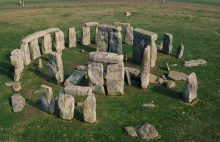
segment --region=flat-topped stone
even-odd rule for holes
[[[99,24],[98,29],[102,31],[117,32],[120,32],[122,30],[121,26],[117,26],[104,24],[105,25],[100,25]]]
[[[126,27],[130,26],[130,23],[125,23],[117,22],[113,22],[113,25],[116,26],[122,26]]]
[[[119,55],[114,53],[104,52],[90,52],[89,55],[89,60],[92,61],[106,63],[123,63],[123,55]]]
[[[156,33],[145,30],[139,28],[135,28],[137,29],[134,29],[134,33],[133,33],[135,38],[136,37],[143,39],[141,38],[148,40],[149,41],[153,41],[157,40],[158,34],[156,34]]]
[[[85,24],[86,27],[98,26],[100,24],[97,22],[88,22],[86,23]]]
[[[66,86],[64,89],[65,93],[68,94],[75,96],[87,96],[92,94],[92,87],[77,86]]]
[[[185,79],[189,76],[186,74],[181,72],[175,71],[170,71],[168,75],[169,78],[175,80],[187,80]]]

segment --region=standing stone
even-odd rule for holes
[[[60,112],[60,117],[65,120],[72,120],[74,115],[75,101],[72,95],[66,94],[65,93],[61,91],[59,94],[58,105]]]
[[[183,96],[184,101],[189,102],[190,102],[197,98],[197,89],[198,91],[197,79],[196,75],[194,72],[190,74],[186,80],[184,91]]]
[[[41,93],[41,97],[40,95],[42,109],[46,112],[51,114],[54,113],[55,109],[55,101],[53,95],[52,88],[48,86],[44,85],[41,85],[41,89],[40,91]]]
[[[73,27],[71,28],[69,28],[68,31],[69,47],[69,48],[76,47],[77,46],[76,35],[75,28]]]
[[[151,68],[155,67],[157,58],[157,49],[155,41],[151,41],[151,61],[150,62]]]
[[[61,31],[57,31],[59,32],[55,32],[55,48],[57,53],[62,54],[62,50],[65,49],[65,45],[63,44],[65,44],[64,37],[64,33]]]
[[[96,41],[98,48],[100,52],[108,52],[108,33],[109,32],[105,31],[98,30],[97,34],[96,35]]]
[[[122,55],[122,39],[121,32],[109,32],[109,52],[115,53],[119,55]]]
[[[16,49],[12,51],[11,54],[10,58],[11,62],[11,63],[14,67],[15,71],[14,76],[14,81],[19,81],[24,68],[24,65],[22,57],[22,51],[20,49]]]
[[[43,36],[42,41],[42,52],[43,54],[47,54],[52,52],[52,39],[50,34],[47,34]]]
[[[144,89],[146,89],[149,84],[150,70],[150,46],[147,46],[145,49],[143,58],[142,63],[141,79],[141,87]]]
[[[84,114],[83,113],[84,119],[84,121],[88,123],[95,123],[96,121],[96,99],[94,94],[90,94],[92,95],[88,95],[84,102],[83,112]]]
[[[38,67],[39,69],[43,68],[42,64],[42,60],[40,58],[39,61]]]
[[[85,27],[85,25],[82,29],[82,45],[89,45],[90,43],[90,27]]]
[[[51,78],[55,78],[56,79],[58,83],[60,83],[64,81],[64,72],[62,60],[62,56],[59,54],[55,52],[50,53],[48,54],[49,62],[49,70],[50,76]]]
[[[98,36],[98,25],[96,26],[95,35],[95,43],[97,43],[98,38],[97,34]]]
[[[129,26],[128,26],[126,27],[125,28],[125,43],[129,45],[133,45],[133,27]]]
[[[107,81],[106,83],[107,87],[108,95],[123,95],[124,93],[124,64],[122,63],[118,63],[120,64],[111,64],[107,66],[107,77],[106,75]]]
[[[176,54],[177,59],[178,58],[182,58],[184,51],[184,45],[182,44],[180,44],[177,49]]]
[[[89,82],[89,86],[93,88],[93,93],[101,94],[105,95],[104,84],[103,74],[104,68],[103,70],[103,65],[102,63],[90,62],[88,64],[88,74]]]
[[[163,46],[163,52],[165,52],[167,54],[171,54],[172,53],[172,49],[173,45],[172,46],[173,42],[173,35],[169,33],[165,33],[164,35]]]
[[[146,124],[142,126],[137,130],[138,135],[143,139],[147,139],[148,140],[158,137],[158,133],[153,125],[150,124]]]
[[[11,96],[12,106],[14,112],[18,112],[22,111],[23,107],[24,109],[25,103],[25,98],[23,97],[19,94],[13,94],[15,95]]]
[[[24,64],[25,65],[29,65],[31,61],[30,54],[30,52],[28,44],[22,44],[20,47],[20,49],[22,53],[22,57]]]
[[[40,57],[41,56],[40,49],[38,43],[38,39],[37,38],[35,39],[31,41],[30,41],[29,45],[30,55],[32,60],[34,60]]]
[[[84,76],[85,76],[85,73],[80,71],[73,71],[71,75],[67,78],[64,84],[66,86],[75,85],[79,85],[81,81],[82,81]]]
[[[130,74],[128,70],[125,70],[126,77],[127,79],[128,85],[131,85],[131,78]]]
[[[134,37],[133,50],[133,60],[138,63],[141,63],[143,56],[144,49],[145,47],[145,43],[144,39],[142,39]]]

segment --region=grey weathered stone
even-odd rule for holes
[[[62,93],[61,94],[60,92],[58,101],[58,105],[60,112],[60,117],[65,120],[72,120],[74,115],[75,101],[73,96],[68,94]]]
[[[170,80],[169,79],[166,83],[166,87],[168,88],[172,88],[176,87],[176,83],[174,81]]]
[[[7,87],[11,87],[18,82],[5,82],[5,86]]]
[[[185,85],[183,96],[184,101],[189,102],[190,102],[197,98],[197,93],[198,89],[197,80],[196,74],[194,72],[190,74],[187,78]]]
[[[99,39],[98,35],[98,30],[99,32],[98,27],[97,25],[95,28],[95,42],[97,45],[98,37]],[[97,47],[97,49],[98,49],[98,48]]]
[[[145,39],[145,40],[150,42],[153,41],[157,40],[158,34],[145,30],[139,28],[135,28],[133,34],[135,35],[133,36],[141,39]]]
[[[177,59],[178,58],[182,58],[184,51],[184,45],[182,44],[180,44],[177,49],[176,54]]]
[[[29,65],[31,61],[30,54],[30,52],[28,44],[21,44],[20,49],[22,53],[22,57],[24,65]]]
[[[140,73],[140,70],[136,68],[126,67],[125,66],[125,70],[128,70],[129,74],[130,72],[131,77],[135,78],[139,77]]]
[[[123,55],[118,55],[114,53],[104,52],[90,52],[89,55],[89,60],[92,61],[104,63],[123,63]]]
[[[90,94],[92,95],[88,95],[84,102],[83,112],[84,120],[85,122],[90,123],[95,123],[96,121],[96,99],[94,94]]]
[[[173,44],[172,46],[173,42],[173,35],[169,33],[165,33],[164,35],[163,46],[163,52],[165,52],[167,54],[171,54],[172,52]]]
[[[87,67],[83,65],[78,65],[76,68],[76,70],[81,71],[86,71],[87,69]]]
[[[109,52],[115,53],[119,55],[122,55],[122,39],[121,32],[109,32]]]
[[[155,82],[161,85],[165,83],[165,80],[163,79],[164,78],[158,77],[157,81]]]
[[[144,51],[142,63],[141,79],[141,87],[144,89],[146,89],[149,84],[150,72],[150,46],[147,46]]]
[[[97,22],[88,22],[84,24],[86,25],[84,26],[89,27],[98,26],[100,24]]]
[[[57,31],[59,32],[55,32],[55,48],[57,53],[62,54],[62,50],[65,49],[65,45],[63,44],[65,44],[64,37],[64,33],[61,31]]]
[[[34,60],[40,57],[41,56],[40,49],[38,43],[38,39],[33,39],[35,40],[30,41],[29,45],[30,55],[31,59]]]
[[[96,33],[96,40],[97,46],[100,52],[108,52],[108,32],[106,31],[97,30],[99,31]]]
[[[184,62],[184,66],[190,67],[194,66],[205,65],[207,62],[205,60],[201,59],[196,59],[198,60],[194,60],[186,61]]]
[[[43,54],[47,54],[52,52],[52,39],[50,34],[47,34],[43,36],[42,39],[42,52]]]
[[[129,26],[128,25],[125,29],[125,43],[129,45],[132,45],[133,43],[133,37],[134,39],[133,32],[133,27]]]
[[[135,62],[140,63],[142,62],[143,55],[146,44],[145,40],[143,39],[138,38],[134,36],[133,47],[133,53],[132,57]]]
[[[73,86],[66,86],[64,89],[65,93],[68,94],[75,96],[87,96],[92,94],[92,87],[77,86],[71,85]]]
[[[79,85],[83,79],[85,75],[85,73],[80,71],[73,71],[71,75],[67,78],[64,84],[66,86],[75,85]]]
[[[90,43],[90,27],[85,27],[85,25],[82,29],[82,40],[81,41],[82,45],[89,45]]]
[[[14,92],[17,92],[21,90],[22,89],[21,84],[20,82],[15,82],[17,83],[13,84],[12,89]]]
[[[150,45],[151,47],[151,55],[150,53],[151,59],[150,58],[151,61],[150,62],[151,68],[155,67],[157,58],[157,49],[155,41],[151,41]]]
[[[134,137],[138,136],[134,128],[130,126],[126,127],[124,129],[126,133],[129,133],[127,134],[133,137]]]
[[[102,31],[113,32],[121,32],[122,29],[121,26],[117,26],[104,24],[102,25],[100,25],[99,24],[98,29]]]
[[[113,22],[113,25],[116,26],[121,26],[125,27],[125,28],[130,26],[130,23],[125,23],[117,22]]]
[[[71,28],[69,28],[68,31],[68,36],[69,44],[69,48],[76,47],[77,45],[76,35],[75,28],[73,27]]]
[[[163,40],[161,43],[156,45],[158,51],[162,51],[163,47]]]
[[[38,68],[43,68],[42,61],[43,60],[39,59]]]
[[[170,68],[167,62],[166,61],[166,66],[168,71],[170,71]]]
[[[127,17],[131,15],[132,14],[128,11],[126,11],[125,16]]]
[[[152,139],[158,137],[158,133],[154,126],[150,124],[146,124],[142,126],[137,130],[138,135],[143,139],[148,139],[146,140]]]
[[[168,78],[175,80],[187,80],[185,79],[189,76],[187,74],[180,72],[174,71],[170,71],[168,75]]]
[[[130,84],[131,86],[131,78],[130,74],[128,70],[125,70],[127,81],[129,86]]]
[[[107,87],[108,95],[123,95],[124,93],[124,64],[122,63],[118,63],[120,64],[111,64],[107,66],[107,77],[106,75],[107,81],[106,83]]]
[[[55,52],[52,52],[48,54],[49,62],[49,69],[50,77],[53,78],[53,77],[58,81],[56,82],[60,83],[64,81],[64,71],[63,67],[62,56],[59,54]]]
[[[96,93],[105,95],[104,85],[104,81],[103,76],[104,71],[102,63],[90,62],[88,64],[88,72],[89,86],[93,88],[93,93]]]
[[[52,89],[51,87],[45,85],[41,85],[41,91],[40,89],[41,94],[40,98],[41,102],[41,106],[44,111],[51,114],[54,113],[55,109],[55,102],[53,94]]]
[[[25,98],[23,97],[19,94],[13,94],[15,95],[11,96],[12,106],[14,112],[18,112],[22,111],[23,107],[24,109],[25,103]]]
[[[156,84],[158,79],[158,76],[157,76],[153,74],[149,73],[149,82],[153,84]]]

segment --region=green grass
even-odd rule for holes
[[[220,6],[220,1],[218,0],[170,0],[170,1],[175,2],[180,2],[189,3],[200,4],[211,5],[216,6]],[[167,1],[169,2],[169,0]]]
[[[201,142],[215,142],[220,140],[220,103],[220,88],[219,56],[220,54],[220,12],[179,8],[160,5],[145,5],[139,4],[135,5],[119,4],[115,5],[79,5],[57,6],[39,6],[22,8],[15,6],[0,9],[0,25],[1,29],[0,36],[0,112],[0,141],[144,141],[139,138],[132,138],[123,132],[123,127],[130,126],[137,128],[145,123],[149,123],[155,126],[161,137],[151,141],[167,141],[171,142],[182,141],[188,142],[193,140]],[[157,42],[162,41],[164,32],[170,32],[174,35],[173,54],[174,54],[179,44],[183,43],[185,47],[184,55],[182,59],[177,59],[173,56],[169,56],[161,53],[158,54],[157,67],[151,71],[157,75],[168,72],[164,69],[166,61],[170,64],[178,63],[177,67],[171,67],[172,70],[180,71],[188,74],[195,72],[199,82],[199,90],[198,92],[199,102],[193,105],[188,105],[182,101],[182,94],[184,82],[179,81],[176,88],[172,89],[168,89],[162,86],[150,84],[147,90],[143,90],[136,86],[129,86],[125,85],[125,96],[115,96],[115,97],[96,95],[97,99],[97,117],[98,123],[91,125],[82,122],[82,108],[76,107],[76,112],[74,120],[70,121],[64,121],[60,119],[57,111],[54,115],[49,115],[40,110],[39,93],[35,92],[40,89],[40,85],[45,84],[53,88],[54,96],[57,97],[59,90],[63,88],[53,82],[48,82],[47,54],[42,57],[44,67],[41,71],[37,70],[37,60],[33,61],[29,66],[25,66],[24,73],[21,80],[22,89],[19,93],[25,97],[27,102],[25,108],[19,113],[13,113],[9,99],[14,94],[10,89],[4,86],[5,82],[12,81],[13,77],[13,67],[10,63],[10,53],[14,48],[19,48],[21,40],[28,35],[34,32],[53,27],[59,27],[67,35],[68,27],[76,27],[78,43],[80,40],[80,31],[85,22],[96,21],[103,24],[107,23],[111,24],[115,21],[128,22],[135,28],[141,28],[158,33],[159,36]],[[78,44],[78,48],[68,49],[63,50],[63,59],[65,75],[67,77],[74,69],[78,65],[87,63],[88,53],[95,50],[96,45],[84,46]],[[184,61],[199,58],[205,59],[208,63],[206,66],[202,66],[189,68],[181,66]],[[153,101],[157,107],[153,109],[143,108],[141,104],[150,102]],[[132,57],[132,46],[123,45],[130,58]],[[126,18],[123,13],[128,10],[132,12],[132,16]],[[80,53],[80,49],[85,49],[86,53]],[[77,98],[76,101],[83,101],[84,98]]]

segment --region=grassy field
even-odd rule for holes
[[[189,142],[193,141],[200,142],[215,142],[220,141],[220,74],[219,70],[220,50],[220,12],[219,8],[207,6],[174,3],[163,5],[159,1],[153,2],[140,1],[135,3],[125,4],[118,2],[105,2],[101,1],[95,5],[95,2],[87,3],[80,2],[77,4],[73,2],[29,5],[22,7],[14,5],[0,5],[0,99],[0,141],[111,141],[145,141],[138,138],[131,138],[122,130],[126,126],[132,126],[137,128],[146,123],[153,124],[159,133],[160,138],[151,141],[175,142],[179,141]],[[40,30],[54,27],[58,27],[67,35],[67,31],[69,27],[75,27],[77,31],[77,38],[79,43],[81,32],[80,31],[85,22],[96,21],[102,24],[106,23],[110,24],[115,21],[128,22],[135,28],[141,28],[158,33],[159,37],[157,43],[162,42],[164,32],[169,32],[173,34],[174,38],[173,48],[175,52],[179,44],[183,43],[185,47],[184,57],[180,59],[160,53],[158,54],[157,67],[150,71],[158,76],[168,72],[164,69],[166,61],[170,64],[179,64],[171,69],[189,74],[195,72],[199,83],[198,98],[197,103],[188,105],[182,101],[182,94],[184,82],[179,81],[176,88],[170,89],[157,85],[150,85],[147,90],[143,90],[136,86],[129,86],[125,85],[125,96],[115,96],[115,97],[96,95],[97,99],[97,117],[98,121],[96,124],[90,125],[83,122],[82,112],[82,108],[76,107],[75,118],[71,121],[62,121],[57,111],[54,115],[49,115],[45,113],[40,109],[39,94],[40,85],[45,84],[53,87],[54,96],[58,97],[58,92],[62,87],[52,82],[48,82],[47,54],[42,57],[44,69],[40,70],[37,69],[37,60],[33,61],[30,65],[25,67],[24,73],[21,80],[22,85],[22,89],[19,93],[26,98],[26,107],[19,113],[13,113],[10,102],[10,97],[15,93],[8,88],[3,86],[5,82],[12,81],[13,77],[13,67],[10,63],[10,52],[14,49],[19,47],[22,39],[28,35]],[[95,50],[96,45],[84,46],[78,44],[78,48],[64,50],[63,55],[64,68],[66,77],[73,71],[76,65],[85,64],[88,58],[88,53]],[[206,66],[187,68],[182,65],[184,61],[199,58],[205,59],[208,63]],[[151,109],[142,107],[142,103],[149,103],[154,101],[156,108]],[[127,52],[131,60],[132,54],[132,46],[122,45]],[[124,14],[128,9],[133,15],[125,18]],[[1,0],[0,3],[10,3],[14,0],[8,1]],[[78,101],[82,101],[85,98],[74,98]],[[86,53],[80,53],[80,49],[85,49]],[[130,61],[124,65],[131,65]],[[220,4],[216,1],[216,6]]]

